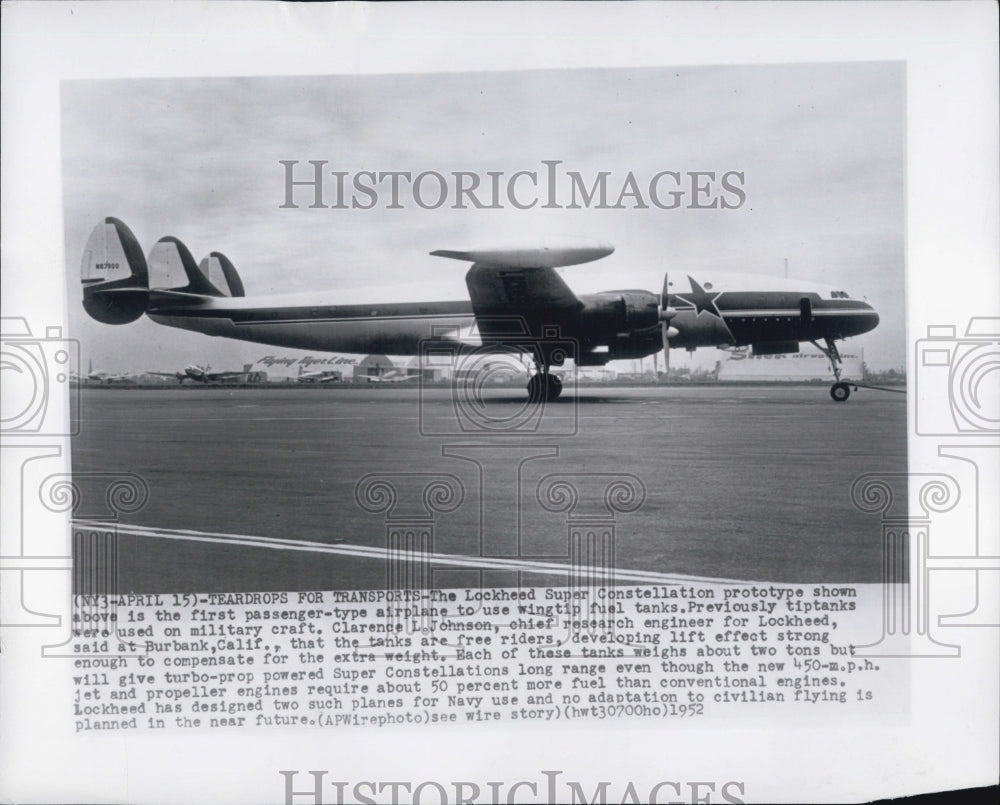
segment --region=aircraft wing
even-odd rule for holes
[[[416,379],[417,375],[407,375],[398,372],[376,377],[375,375],[368,378],[369,382],[374,383],[394,383],[405,382]]]
[[[522,314],[551,309],[557,310],[576,309],[582,304],[552,267],[525,268],[475,263],[467,274],[466,281],[475,314],[479,316]]]
[[[209,373],[204,374],[206,378],[211,381],[219,380],[242,376],[248,373],[239,371],[238,371],[231,371],[227,372]]]
[[[474,262],[466,276],[466,283],[481,336],[500,338],[504,336],[537,336],[545,325],[562,323],[582,308],[583,304],[556,272],[554,268],[592,261],[611,253],[614,248],[603,244],[564,241],[557,243],[549,242],[533,248],[506,248],[463,251],[437,250],[432,255]]]

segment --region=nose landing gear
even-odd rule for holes
[[[847,400],[850,395],[850,388],[847,383],[841,382],[837,382],[830,388],[830,394],[833,400],[837,402],[842,402]]]
[[[823,352],[830,362],[836,381],[830,388],[830,394],[832,399],[837,402],[844,402],[850,397],[851,389],[849,385],[841,380],[841,366],[842,360],[836,345],[835,339],[824,338],[825,347],[820,345],[815,341],[810,342]]]
[[[841,358],[834,341],[829,338],[825,340],[826,347],[821,346],[815,341],[810,342],[823,352],[829,359],[835,376],[836,382],[831,386],[830,391],[831,398],[837,402],[844,402],[849,398],[852,390],[856,391],[860,388],[903,394],[907,393],[905,389],[889,388],[881,386],[876,386],[857,381],[845,382],[841,380]]]

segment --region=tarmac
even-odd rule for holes
[[[833,403],[826,385],[579,387],[541,408],[528,406],[524,390],[511,388],[459,389],[398,384],[288,388],[80,388],[79,433],[72,441],[72,467],[82,497],[75,517],[108,524],[107,479],[129,472],[143,479],[149,498],[138,510],[120,514],[115,539],[115,583],[121,593],[367,589],[430,583],[437,587],[575,584],[589,572],[622,583],[676,579],[803,583],[864,583],[882,580],[881,522],[851,505],[850,486],[861,473],[906,471],[906,396],[860,388],[847,403]]]

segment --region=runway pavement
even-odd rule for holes
[[[118,574],[122,592],[310,590],[386,587],[387,553],[424,532],[432,557],[434,587],[567,584],[571,534],[614,548],[613,564],[621,581],[640,581],[640,574],[781,582],[879,582],[881,569],[881,527],[877,517],[856,511],[850,502],[850,485],[859,474],[878,471],[906,471],[906,405],[904,396],[861,389],[845,404],[832,403],[824,386],[582,387],[539,413],[525,405],[524,391],[502,387],[455,397],[447,387],[81,389],[79,434],[72,442],[72,462],[82,496],[78,516],[101,516],[95,473],[134,473],[144,478],[150,501],[139,511],[126,515],[118,538]],[[359,505],[355,488],[363,479],[376,484]],[[413,557],[392,553],[405,567]],[[389,486],[396,500],[379,496]]]

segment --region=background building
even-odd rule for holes
[[[354,367],[360,362],[360,356],[338,353],[305,354],[292,352],[276,351],[258,357],[250,363],[244,365],[244,371],[256,377],[262,377],[268,382],[298,382],[301,376],[339,373],[344,380],[353,379]],[[252,380],[248,382],[259,382]]]
[[[765,355],[754,356],[749,348],[729,351],[721,363],[718,379],[722,381],[768,381],[772,382],[833,381],[833,375],[829,361],[823,353],[811,345],[803,344],[800,352],[791,354]],[[863,349],[840,345],[840,353],[843,361],[842,374],[843,379],[861,380],[863,376]]]
[[[372,378],[382,378],[397,371],[397,366],[389,357],[383,354],[370,354],[357,362],[353,370],[353,378],[355,382],[363,382]]]

